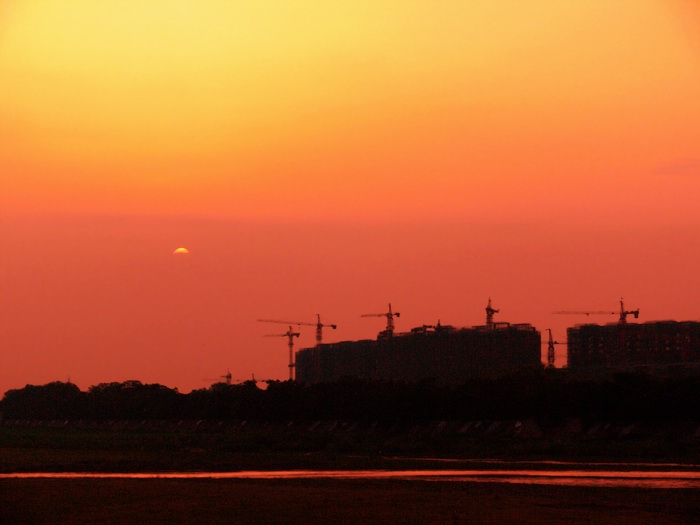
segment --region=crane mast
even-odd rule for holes
[[[547,363],[546,368],[554,368],[555,364],[555,345],[561,344],[565,344],[567,343],[559,342],[554,340],[552,334],[552,330],[548,328],[548,339],[547,346],[548,344],[547,355]]]
[[[494,324],[493,317],[495,313],[499,313],[499,309],[492,308],[491,299],[489,296],[487,308],[485,309],[486,313],[486,325],[488,329],[494,329]]]
[[[288,331],[282,334],[273,334],[265,335],[265,337],[288,337],[289,359],[289,379],[290,381],[294,379],[294,370],[295,366],[294,359],[294,353],[293,349],[294,345],[294,337],[299,337],[300,333],[294,331],[290,325]]]
[[[317,314],[317,321],[315,325],[316,329],[316,345],[318,346],[322,344],[322,331],[324,327],[329,327],[335,330],[338,326],[335,324],[323,324],[320,318],[320,314]],[[312,325],[312,323],[308,323],[308,325]]]

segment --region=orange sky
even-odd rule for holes
[[[392,303],[403,313],[398,329],[441,320],[460,325],[480,324],[489,294],[503,320],[553,328],[561,340],[566,326],[582,320],[551,316],[556,309],[615,309],[621,294],[645,319],[697,319],[699,232],[700,142],[700,9],[692,0],[538,0],[277,2],[193,0],[9,0],[0,4],[0,324],[0,390],[70,377],[81,386],[134,378],[190,390],[230,368],[235,375],[285,378],[285,341],[260,337],[286,327],[254,323],[257,317],[313,320],[315,312],[341,326],[327,340],[373,337],[382,323],[358,317]],[[185,260],[173,258],[172,251],[182,244],[193,251]],[[312,345],[313,330],[306,331],[299,344]]]

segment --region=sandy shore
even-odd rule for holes
[[[572,487],[519,485],[496,483],[458,483],[417,481],[285,480],[38,480],[0,480],[0,522],[17,524],[30,523],[115,523],[124,524],[149,523],[190,524],[194,523],[275,524],[346,523],[378,524],[397,523],[415,524],[520,523],[623,523],[648,524],[700,522],[700,495],[697,490]]]

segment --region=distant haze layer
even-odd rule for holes
[[[42,217],[3,219],[3,261],[0,335],[3,351],[1,390],[69,378],[83,388],[102,382],[132,379],[161,383],[187,391],[208,386],[230,371],[235,379],[287,378],[287,338],[262,336],[286,332],[288,325],[256,322],[260,318],[313,322],[318,312],[323,322],[338,324],[337,330],[324,329],[325,342],[372,338],[385,327],[385,318],[360,318],[361,314],[386,312],[388,301],[402,316],[396,320],[397,331],[439,322],[459,326],[483,325],[488,297],[499,310],[495,321],[530,322],[542,331],[552,327],[556,339],[565,341],[565,328],[579,322],[617,322],[617,315],[590,316],[552,315],[555,310],[602,309],[616,311],[623,292],[628,309],[641,308],[640,320],[697,319],[698,276],[695,267],[699,246],[693,232],[686,228],[668,228],[657,231],[621,231],[617,228],[578,230],[550,223],[496,224],[489,222],[455,222],[362,224],[335,222],[251,222],[217,219],[148,217]],[[315,345],[314,327],[302,325],[296,349]],[[188,245],[189,255],[173,255],[173,246]],[[565,347],[558,346],[557,365],[565,364]]]

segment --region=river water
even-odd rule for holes
[[[287,480],[300,479],[386,480],[467,482],[478,483],[504,483],[573,486],[630,487],[657,489],[679,488],[686,489],[700,489],[700,471],[668,470],[664,471],[572,470],[302,470],[268,471],[206,472],[117,473],[10,473],[0,474],[0,479],[180,479],[247,479],[268,480],[283,479]]]

